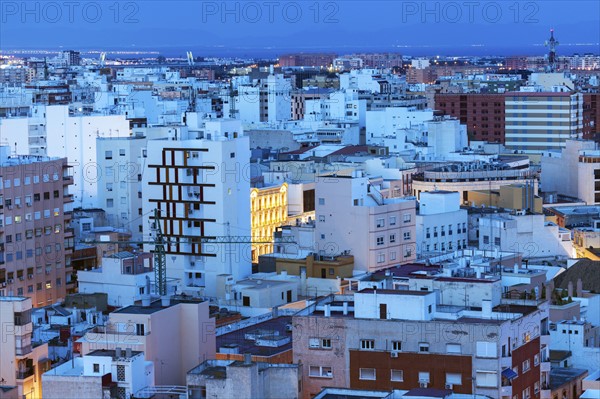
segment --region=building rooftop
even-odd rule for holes
[[[167,306],[163,306],[161,300],[155,300],[151,302],[149,306],[144,306],[138,302],[136,304],[124,307],[114,311],[113,313],[134,314],[152,314],[172,306],[174,306],[180,303],[200,303],[204,302],[204,301],[190,297],[177,296],[175,297],[171,297],[170,304]]]
[[[587,375],[588,371],[584,369],[571,368],[557,367],[552,367],[550,371],[550,387],[553,391],[560,388],[564,385],[577,379],[582,376]]]
[[[116,355],[116,350],[100,349],[99,349],[88,353],[86,356],[91,356],[110,357],[114,359],[112,360],[118,359]],[[131,357],[135,356],[144,352],[140,351],[131,351]],[[121,358],[122,358],[126,357],[126,351],[124,348],[121,352]]]
[[[237,330],[217,337],[217,348],[225,348],[232,349],[236,348],[239,354],[251,354],[255,356],[262,356],[269,357],[292,349],[292,343],[291,341],[280,346],[260,346],[256,344],[255,340],[247,339],[247,337],[254,336],[262,332],[266,338],[272,337],[291,338],[291,332],[288,331],[288,326],[292,321],[292,316],[282,316],[272,319]]]
[[[379,289],[366,288],[358,292],[361,293],[370,294],[374,293],[381,294],[395,295],[412,296],[425,296],[429,295],[433,293],[432,291],[423,291],[401,290]]]

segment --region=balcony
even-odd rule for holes
[[[32,351],[32,346],[31,344],[23,347],[17,347],[15,352],[16,356],[25,356],[31,353]]]
[[[63,195],[64,201],[64,203],[70,203],[74,202],[74,196],[73,194]]]
[[[507,368],[512,368],[512,357],[510,356],[504,356],[500,358],[500,364],[502,369]]]
[[[551,364],[549,361],[545,361],[540,363],[540,372],[547,372],[549,373],[551,369]]]
[[[63,176],[63,184],[67,185],[72,184],[73,184],[74,180],[73,176]]]
[[[506,386],[502,386],[501,389],[501,396],[504,397],[512,398],[512,386],[510,385]]]
[[[30,368],[23,371],[17,371],[16,374],[16,379],[19,380],[23,380],[28,378],[34,375],[35,373],[35,368],[33,367]]]

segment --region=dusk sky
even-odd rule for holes
[[[549,28],[554,28],[560,44],[557,53],[569,55],[575,52],[600,52],[600,2],[596,1],[392,1],[227,1],[99,1],[95,2],[75,1],[23,2],[2,0],[1,4],[0,49],[58,49],[63,48],[103,50],[138,49],[159,51],[167,55],[184,55],[186,50],[193,50],[195,55],[224,55],[257,56],[276,55],[291,51],[397,51],[407,55],[436,54],[544,54],[543,42],[549,37]]]

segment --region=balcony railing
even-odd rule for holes
[[[16,379],[18,380],[22,380],[30,377],[34,375],[35,371],[36,370],[32,367],[24,371],[16,371]]]
[[[16,355],[18,356],[22,356],[30,354],[32,350],[32,346],[31,344],[23,347],[17,347],[16,350]]]

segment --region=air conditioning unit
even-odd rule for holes
[[[4,281],[1,285],[2,287],[6,287],[7,283],[5,282]]]
[[[28,277],[29,279],[33,279],[33,274],[29,274]]]
[[[7,208],[10,210],[12,210],[12,205],[8,205]]]
[[[16,204],[17,208],[21,208],[21,204]]]
[[[398,351],[392,351],[390,354],[391,357],[394,358],[398,358],[399,354]]]
[[[427,388],[428,384],[428,382],[421,382],[420,380],[419,384],[421,388]]]
[[[8,279],[7,282],[8,284],[12,284],[13,283],[13,279]]]
[[[19,278],[20,281],[24,281],[24,277],[22,276],[20,277]]]
[[[453,389],[453,384],[445,384],[445,388],[451,390]]]

